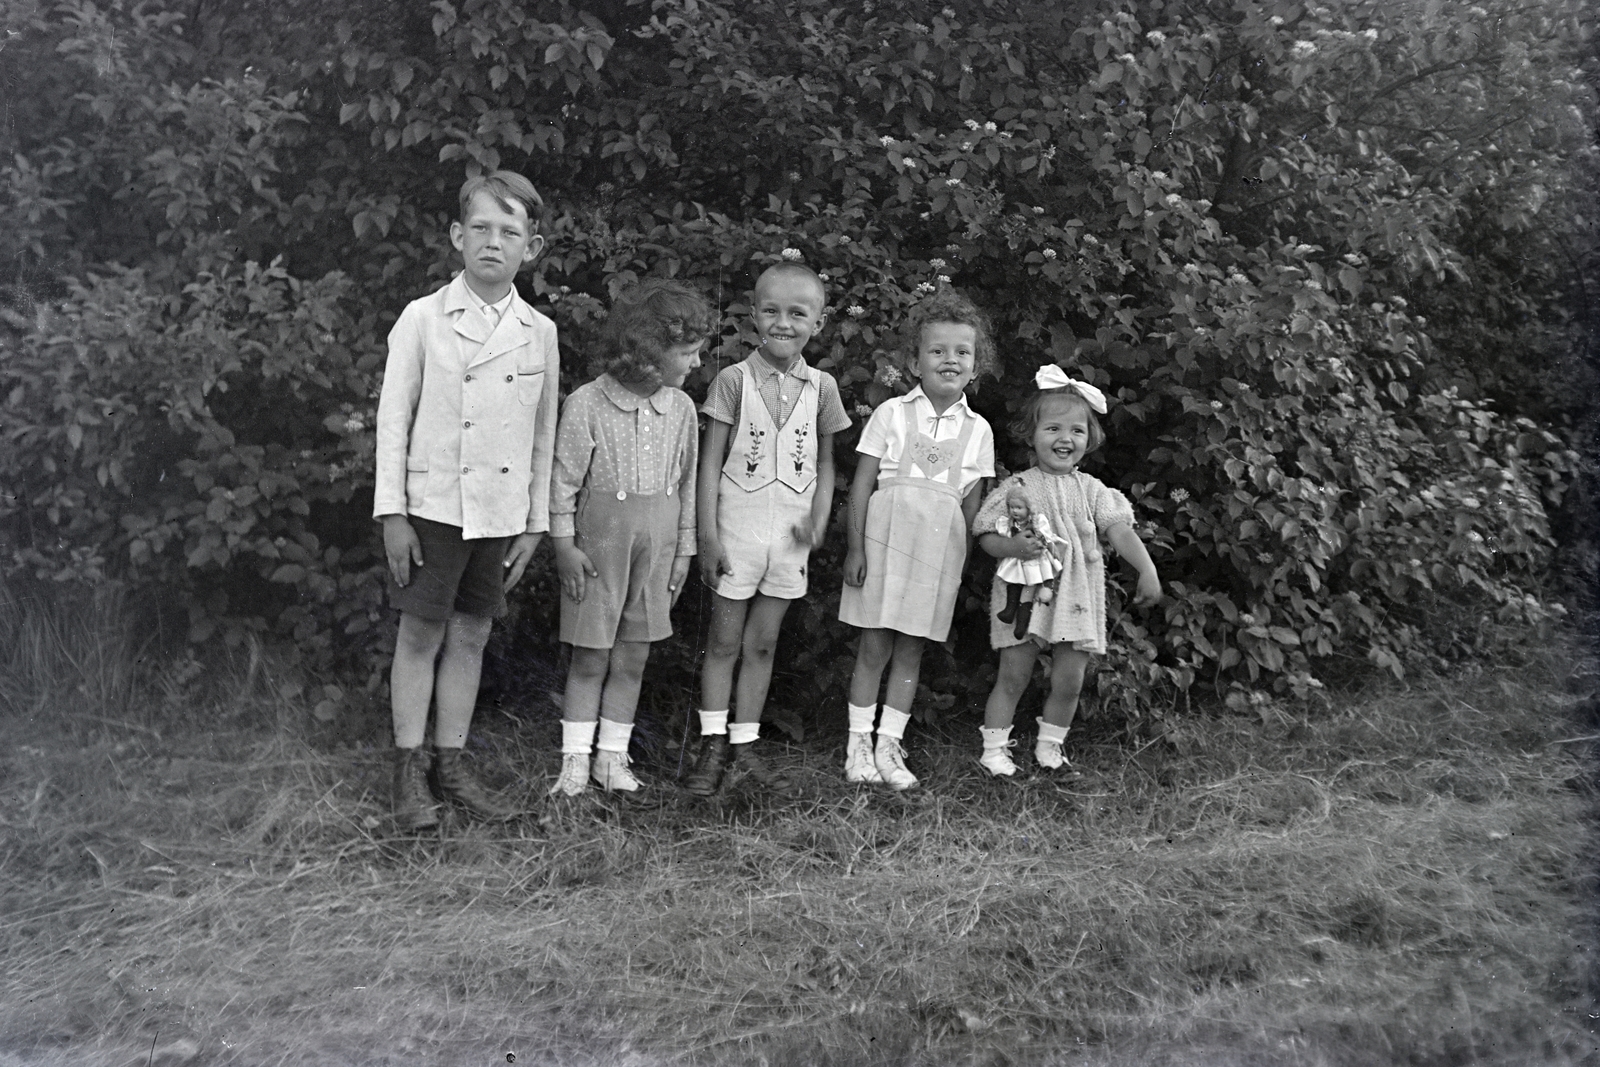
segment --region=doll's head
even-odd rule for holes
[[[1026,524],[1030,521],[1032,513],[1031,505],[1022,488],[1014,488],[1007,494],[1006,501],[1007,514],[1014,526],[1021,526]]]

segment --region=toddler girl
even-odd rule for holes
[[[901,743],[917,686],[924,643],[947,637],[968,548],[968,527],[980,499],[983,479],[994,475],[993,435],[986,421],[968,407],[964,392],[977,373],[993,372],[995,359],[985,316],[967,299],[953,290],[942,290],[917,306],[907,323],[907,370],[921,383],[906,395],[884,402],[873,413],[856,449],[860,455],[849,496],[848,548],[839,618],[862,630],[848,697],[849,729],[845,774],[851,782],[884,782],[898,791],[917,785],[917,778],[905,767]],[[888,665],[889,675],[875,751],[872,741],[880,682]]]
[[[1040,719],[1034,758],[1049,770],[1068,766],[1061,749],[1076,710],[1089,655],[1105,651],[1105,574],[1097,537],[1102,536],[1140,573],[1134,604],[1145,607],[1161,598],[1160,581],[1147,550],[1133,529],[1133,509],[1124,495],[1076,469],[1085,455],[1103,443],[1104,435],[1095,416],[1106,412],[1105,396],[1095,387],[1069,378],[1058,366],[1041,367],[1035,379],[1039,391],[1027,399],[1011,428],[1030,443],[1036,465],[1001,484],[985,501],[972,524],[981,548],[998,559],[1036,559],[1047,549],[1040,538],[1030,533],[1006,536],[997,529],[1011,491],[1022,488],[1061,539],[1055,547],[1060,565],[1058,588],[1050,604],[1035,606],[1023,637],[997,616],[1007,599],[1004,580],[997,574],[991,594],[991,643],[1000,653],[999,673],[986,705],[981,766],[996,776],[1015,774],[1017,768],[1007,752],[1016,705],[1029,682],[1040,645],[1052,650],[1051,688]]]
[[[1055,545],[1067,543],[1055,535],[1046,516],[1035,511],[1021,487],[1014,487],[1007,493],[1005,512],[996,521],[996,532],[1007,537],[1032,533],[1047,550],[1034,558],[1005,557],[997,566],[997,577],[1006,583],[1006,604],[995,616],[1002,622],[1014,623],[1014,634],[1019,639],[1026,636],[1034,604],[1048,604],[1053,597],[1054,578],[1060,573],[1060,564],[1055,554]]]
[[[607,373],[574,391],[564,405],[557,434],[551,492],[551,530],[562,592],[560,640],[573,645],[563,708],[563,764],[551,794],[574,796],[584,792],[590,777],[604,789],[631,792],[641,787],[629,769],[628,746],[649,645],[671,635],[670,611],[682,590],[696,546],[695,496],[697,452],[695,405],[680,388],[689,372],[699,365],[699,350],[715,323],[707,301],[679,282],[653,278],[621,293],[614,303],[602,337]],[[600,736],[591,766],[597,719]]]

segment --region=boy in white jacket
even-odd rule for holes
[[[557,416],[559,357],[555,324],[522,301],[512,284],[517,272],[539,255],[545,241],[535,230],[542,202],[527,178],[502,170],[466,181],[460,193],[460,217],[449,233],[465,267],[448,285],[407,305],[391,331],[378,411],[374,518],[382,522],[391,602],[401,613],[390,683],[396,748],[392,807],[398,827],[411,832],[438,824],[437,810],[428,787],[423,746],[430,705],[435,708],[436,784],[440,793],[479,817],[500,820],[515,814],[477,781],[460,759],[477,697],[482,657],[493,617],[505,612],[504,592],[516,584],[549,524],[548,499]]]

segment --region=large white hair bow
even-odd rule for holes
[[[1035,376],[1036,387],[1042,390],[1046,389],[1067,388],[1075,392],[1086,401],[1094,412],[1102,415],[1107,413],[1107,402],[1103,393],[1097,388],[1083,381],[1071,378],[1057,365],[1051,364],[1040,367]]]

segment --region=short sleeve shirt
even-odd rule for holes
[[[936,441],[958,437],[964,425],[971,420],[977,420],[960,460],[959,491],[963,497],[982,479],[995,476],[993,432],[985,419],[970,409],[964,396],[960,397],[940,416],[919,385],[909,393],[886,401],[873,412],[857,446],[857,452],[879,458],[879,479],[900,476],[900,460],[908,443],[903,408],[910,404],[913,424],[918,432],[927,434]],[[905,471],[907,476],[917,476],[914,464]]]
[[[836,380],[828,372],[809,367],[802,357],[795,359],[786,370],[779,370],[758,353],[752,353],[744,362],[754,376],[757,391],[777,426],[784,426],[797,403],[803,378],[814,380],[818,387],[817,433],[834,434],[850,427],[851,421],[843,406]],[[730,425],[737,423],[742,395],[742,381],[738,365],[731,365],[718,373],[700,410],[713,420]]]

